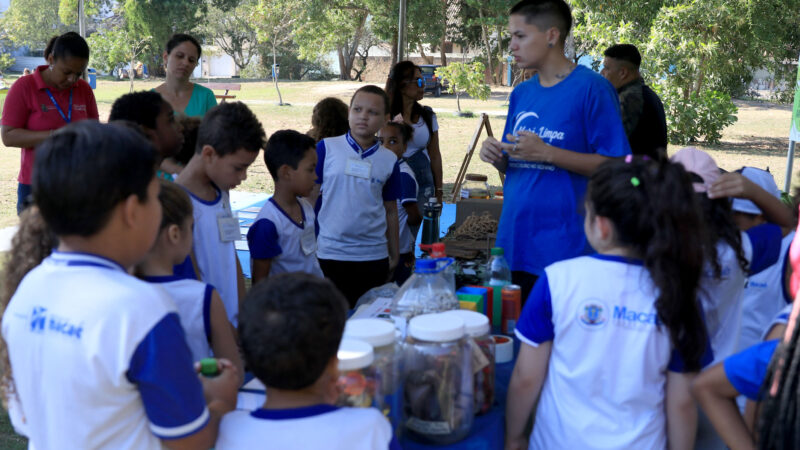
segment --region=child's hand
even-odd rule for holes
[[[488,137],[483,143],[481,147],[479,155],[481,160],[488,163],[493,164],[503,159],[502,148],[502,143],[496,139],[492,137]]]
[[[708,197],[712,199],[728,197],[741,198],[749,198],[751,194],[754,183],[740,173],[732,172],[720,175],[716,181],[708,188]]]
[[[235,409],[237,401],[237,395],[240,382],[240,377],[238,370],[232,362],[226,359],[217,359],[219,374],[213,378],[200,376],[206,401],[209,406],[213,403],[219,405],[219,409],[222,413],[231,411]],[[195,369],[199,374],[200,366],[199,362],[195,364]]]

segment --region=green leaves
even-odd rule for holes
[[[443,84],[448,84],[447,92],[457,96],[458,111],[461,112],[459,98],[461,94],[465,93],[470,96],[484,101],[488,99],[491,93],[491,89],[485,82],[485,66],[480,62],[466,63],[456,62],[452,62],[445,67],[438,67],[435,72],[435,75],[443,79]]]

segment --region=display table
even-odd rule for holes
[[[240,240],[235,242],[237,256],[239,260],[245,277],[251,279],[250,254],[247,244],[247,231],[254,221],[259,211],[268,200],[270,196],[263,194],[240,193],[235,191],[231,191],[231,205],[234,212],[238,214],[241,234]],[[440,218],[440,236],[444,236],[451,225],[455,222],[456,214],[456,204],[446,203],[443,206]],[[421,257],[422,253],[418,246],[415,246],[415,252],[417,257]],[[417,237],[417,242],[419,242],[421,232],[421,228]]]

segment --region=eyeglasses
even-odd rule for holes
[[[405,81],[406,84],[409,84],[415,82],[418,87],[424,87],[424,79],[420,77],[415,79]]]

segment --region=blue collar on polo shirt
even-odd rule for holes
[[[50,258],[55,262],[59,264],[64,264],[68,266],[92,266],[127,272],[123,266],[117,262],[105,257],[95,254],[80,252],[68,252],[54,251]]]
[[[315,416],[338,410],[339,408],[333,405],[321,404],[316,405],[287,409],[268,409],[260,408],[251,412],[251,416],[256,418],[276,420],[297,419]]]
[[[347,141],[351,147],[356,153],[360,153],[362,159],[374,154],[381,145],[382,144],[378,141],[372,146],[366,149],[362,150],[361,146],[356,142],[349,130],[345,135]]]

